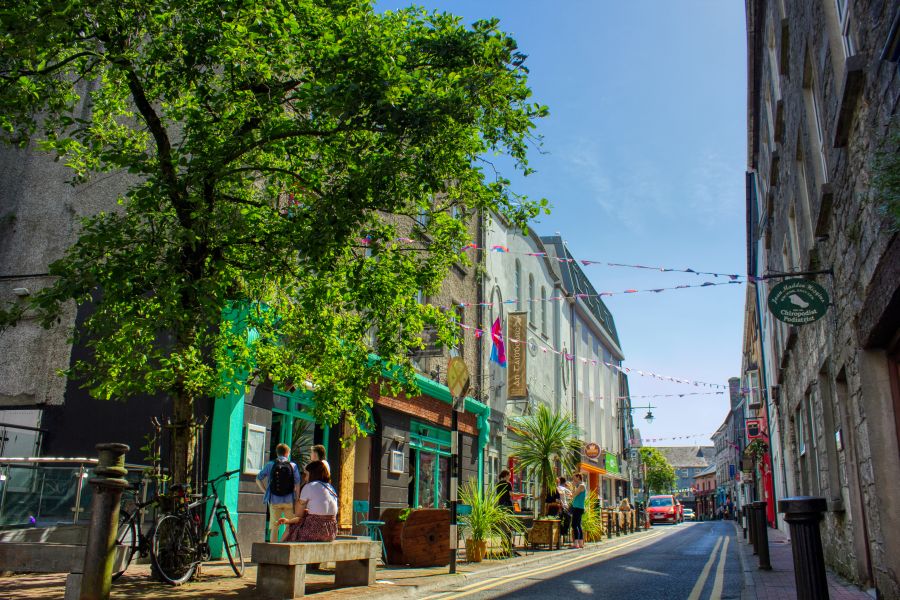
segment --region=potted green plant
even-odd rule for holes
[[[759,461],[765,454],[768,451],[769,447],[767,443],[761,439],[754,439],[745,449],[745,454],[757,461]]]
[[[480,562],[485,555],[487,543],[491,538],[499,538],[507,541],[512,533],[523,532],[523,526],[508,509],[499,505],[499,494],[492,489],[482,490],[473,478],[460,488],[460,498],[462,503],[471,507],[470,512],[460,517],[466,536],[466,557],[468,562]]]
[[[580,438],[581,430],[575,425],[570,415],[566,413],[555,412],[541,402],[534,413],[510,418],[510,426],[517,435],[512,440],[512,455],[517,459],[517,470],[528,478],[536,478],[541,487],[541,514],[546,513],[544,501],[550,491],[556,489],[557,463],[561,466],[563,473],[576,473],[582,445]]]

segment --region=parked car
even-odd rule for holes
[[[680,522],[681,516],[678,504],[673,495],[656,495],[650,497],[648,501],[647,510],[649,517],[651,523],[659,523],[668,522],[674,524]]]
[[[696,516],[693,510],[694,509],[686,508],[684,510],[684,520],[688,520],[692,521],[696,520]]]

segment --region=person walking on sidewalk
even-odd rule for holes
[[[573,480],[574,487],[570,510],[572,519],[572,528],[573,544],[569,547],[574,548],[584,548],[583,532],[582,527],[582,518],[584,514],[586,495],[586,489],[583,482],[583,476],[579,473],[575,473]]]
[[[299,497],[299,487],[302,479],[297,465],[290,460],[290,447],[285,444],[279,444],[276,448],[276,460],[268,462],[256,478],[257,485],[264,491],[263,501],[269,506],[269,542],[278,542],[279,519],[283,517],[289,519],[294,519],[294,500]]]

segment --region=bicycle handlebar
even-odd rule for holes
[[[212,484],[222,479],[228,479],[234,475],[240,473],[240,469],[236,469],[234,470],[225,472],[215,478],[208,481],[207,480],[207,484]]]

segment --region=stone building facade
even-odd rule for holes
[[[878,0],[821,0],[806,2],[751,0],[747,2],[748,44],[748,267],[750,276],[759,277],[755,287],[762,355],[760,379],[771,429],[777,498],[800,494],[826,497],[829,508],[822,527],[827,562],[835,571],[867,588],[876,588],[879,598],[900,598],[900,494],[896,494],[900,477],[900,361],[900,237],[895,226],[880,208],[883,197],[877,186],[878,155],[898,151],[889,141],[891,129],[898,127],[900,4]],[[821,272],[811,276],[826,289],[832,301],[825,316],[814,323],[792,327],[775,320],[766,306],[768,292],[787,273]]]

